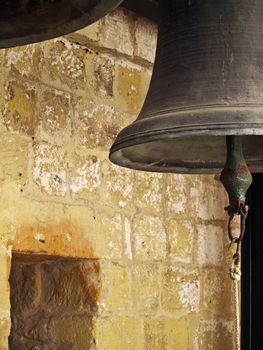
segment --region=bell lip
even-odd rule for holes
[[[175,164],[172,166],[162,166],[132,161],[123,156],[121,150],[130,147],[156,141],[161,141],[165,139],[188,138],[195,136],[211,136],[244,135],[263,135],[263,118],[261,117],[261,121],[250,122],[246,119],[242,126],[238,122],[219,123],[215,124],[211,123],[201,124],[193,124],[180,126],[176,126],[171,128],[161,129],[134,134],[130,132],[136,124],[141,123],[150,122],[147,119],[137,120],[132,124],[124,129],[120,132],[110,150],[109,158],[112,163],[127,168],[151,172],[191,174],[215,174],[220,172],[225,165],[219,162],[210,168],[206,167],[196,167],[196,168],[185,165]],[[251,170],[254,172],[262,172],[262,166],[250,164]],[[251,112],[251,110],[246,110],[246,113]]]
[[[51,39],[74,32],[91,24],[103,17],[116,8],[124,1],[122,0],[98,0],[98,3],[93,6],[92,9],[86,12],[82,12],[81,15],[75,18],[71,18],[67,21],[56,26],[56,18],[52,23],[52,27],[48,28],[49,23],[45,29],[44,25],[48,16],[44,16],[37,18],[37,22],[43,23],[43,27],[38,32],[34,32],[31,28],[35,29],[32,21],[28,21],[35,15],[30,16],[24,15],[24,19],[20,15],[8,18],[6,20],[0,19],[0,41],[0,48],[7,48],[35,43]],[[18,28],[18,23],[24,21],[26,25],[23,30]],[[9,31],[7,34],[4,30],[6,26],[8,20]],[[64,3],[68,3],[68,0],[63,0]]]

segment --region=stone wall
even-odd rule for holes
[[[93,336],[92,322],[98,311],[98,302],[101,286],[101,280],[99,264],[96,260],[76,259],[67,259],[59,257],[24,255],[14,254],[12,258],[12,265],[10,277],[11,295],[11,316],[12,324],[9,342],[9,348],[22,350],[32,349],[51,350],[90,349],[96,340]]]
[[[12,260],[12,252],[84,259],[88,265],[96,261],[96,267],[100,272],[100,290],[92,320],[61,317],[57,327],[60,339],[75,339],[72,349],[123,350],[158,350],[162,349],[185,350],[232,350],[233,315],[230,285],[227,272],[230,253],[227,249],[225,206],[228,200],[218,179],[211,176],[194,176],[149,174],[115,167],[108,160],[109,148],[119,130],[134,120],[145,98],[151,74],[156,42],[156,25],[125,10],[117,10],[92,26],[62,38],[33,45],[0,51],[0,147],[0,349],[6,349],[10,330],[10,286],[8,282]],[[94,342],[83,344],[83,337],[75,337],[80,327],[93,336]],[[23,264],[17,266],[13,260],[12,271],[23,271]],[[39,293],[46,293],[41,283]],[[44,340],[37,345],[44,350]],[[87,293],[93,284],[86,283]],[[84,272],[87,279],[90,272],[88,268]],[[12,299],[17,287],[12,287]]]

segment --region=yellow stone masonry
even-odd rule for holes
[[[108,159],[109,148],[118,132],[135,119],[143,103],[151,76],[157,33],[156,25],[127,11],[119,9],[91,26],[62,38],[32,45],[0,51],[0,312],[0,350],[8,349],[8,337],[10,330],[9,276],[13,252],[41,254],[90,259],[97,262],[101,276],[101,290],[98,296],[96,315],[91,318],[63,318],[52,321],[54,342],[72,342],[74,350],[233,350],[233,315],[230,282],[228,276],[229,254],[227,250],[226,217],[223,209],[228,201],[218,178],[211,176],[196,176],[148,174],[120,168],[111,164]],[[93,334],[91,343],[85,341],[84,332]]]

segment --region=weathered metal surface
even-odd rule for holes
[[[252,176],[246,164],[242,149],[242,142],[240,136],[226,136],[227,146],[227,158],[225,166],[221,173],[220,179],[224,186],[229,196],[229,200],[230,206],[228,210],[231,212],[238,212],[240,206],[245,204],[246,194],[252,182]]]
[[[225,135],[242,135],[244,154],[249,167],[253,172],[263,171],[263,46],[262,42],[263,30],[262,22],[263,10],[263,2],[259,0],[250,1],[246,0],[197,0],[189,2],[177,0],[175,1],[163,1],[164,13],[159,29],[156,59],[151,83],[145,102],[138,119],[119,134],[110,152],[110,159],[115,163],[126,167],[148,171],[188,173],[217,173],[224,167],[226,154]]]
[[[160,21],[160,15],[159,2],[156,0],[124,0],[122,4],[122,7],[134,12],[141,16],[145,17],[153,21],[158,22]]]
[[[22,45],[49,39],[73,32],[86,26],[96,21],[118,6],[123,0],[34,0],[6,0],[0,2],[0,48]]]

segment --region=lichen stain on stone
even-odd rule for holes
[[[15,236],[15,239],[10,242],[14,251],[21,252],[33,252],[36,254],[42,254],[64,256],[90,259],[95,257],[93,248],[89,240],[85,238],[85,234],[82,228],[77,223],[67,219],[66,219],[47,226],[38,224],[34,225],[28,224],[22,224],[18,229]]]
[[[33,135],[36,124],[34,108],[35,108],[35,89],[33,85],[29,83],[24,83],[23,85],[14,81],[10,81],[6,87],[6,92],[4,105],[2,109],[2,112],[4,116],[4,122],[8,130],[18,131],[24,134],[32,136]]]

